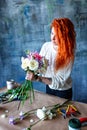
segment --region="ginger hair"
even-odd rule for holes
[[[76,34],[75,32],[73,23],[67,18],[62,18],[56,19],[56,18],[52,21],[51,25],[51,29],[53,26],[55,30],[58,43],[57,42],[58,46],[58,49],[57,54],[55,60],[55,68],[56,72],[59,68],[61,68],[65,66],[72,60],[74,60],[75,49],[76,45]]]

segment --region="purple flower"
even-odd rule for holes
[[[10,117],[9,120],[9,124],[15,125],[14,124],[16,123],[14,118],[12,117]]]

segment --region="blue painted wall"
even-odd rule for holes
[[[72,73],[73,83],[73,90],[74,94],[73,95],[73,99],[78,101],[87,102],[87,50],[87,1],[85,0],[67,0],[69,1],[63,0],[13,0],[0,0],[0,87],[2,87],[6,85],[6,80],[11,79],[13,79],[18,82],[22,83],[24,80],[25,75],[24,71],[20,68],[21,62],[21,56],[25,55],[24,50],[29,49],[32,51],[39,51],[43,43],[50,40],[50,24],[53,18],[58,17],[67,17],[71,19],[75,26],[75,28],[77,36],[77,42],[76,57]],[[45,92],[45,85],[41,83],[38,83],[34,82],[34,88],[37,89],[37,88],[41,91]]]

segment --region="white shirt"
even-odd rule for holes
[[[40,54],[40,55],[45,57],[45,58],[49,60],[49,65],[47,69],[46,74],[43,76],[50,78],[52,78],[52,84],[48,86],[52,89],[59,90],[66,90],[72,87],[72,80],[70,76],[71,74],[73,62],[72,61],[66,66],[61,69],[58,69],[58,70],[55,75],[54,70],[54,62],[56,54],[56,52],[54,48],[53,49],[53,44],[51,42],[48,42],[44,43],[41,49]]]

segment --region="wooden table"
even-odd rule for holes
[[[49,95],[39,92],[35,91],[35,101],[30,106],[29,101],[29,100],[26,101],[23,107],[22,105],[19,110],[17,110],[19,102],[20,101],[15,101],[5,104],[0,104],[0,114],[1,116],[4,112],[5,114],[5,110],[8,110],[7,117],[5,118],[1,118],[0,116],[0,130],[23,130],[23,128],[29,127],[30,123],[30,119],[33,119],[34,121],[38,120],[32,117],[28,117],[28,118],[21,121],[18,124],[14,125],[10,125],[9,122],[9,117],[14,116],[14,117],[18,117],[20,112],[21,111],[25,112],[36,108],[40,108],[41,107],[55,104],[60,103],[62,104],[65,100],[66,99],[59,98],[55,96]],[[32,127],[32,130],[68,130],[68,122],[71,117],[69,118],[64,119],[62,116],[58,116],[58,117],[51,120],[45,120],[40,122]],[[78,109],[81,113],[82,114],[77,117],[75,117],[79,119],[81,117],[87,117],[87,104],[77,102],[73,102],[74,104]],[[87,130],[87,126],[83,127],[82,126],[81,130]]]

